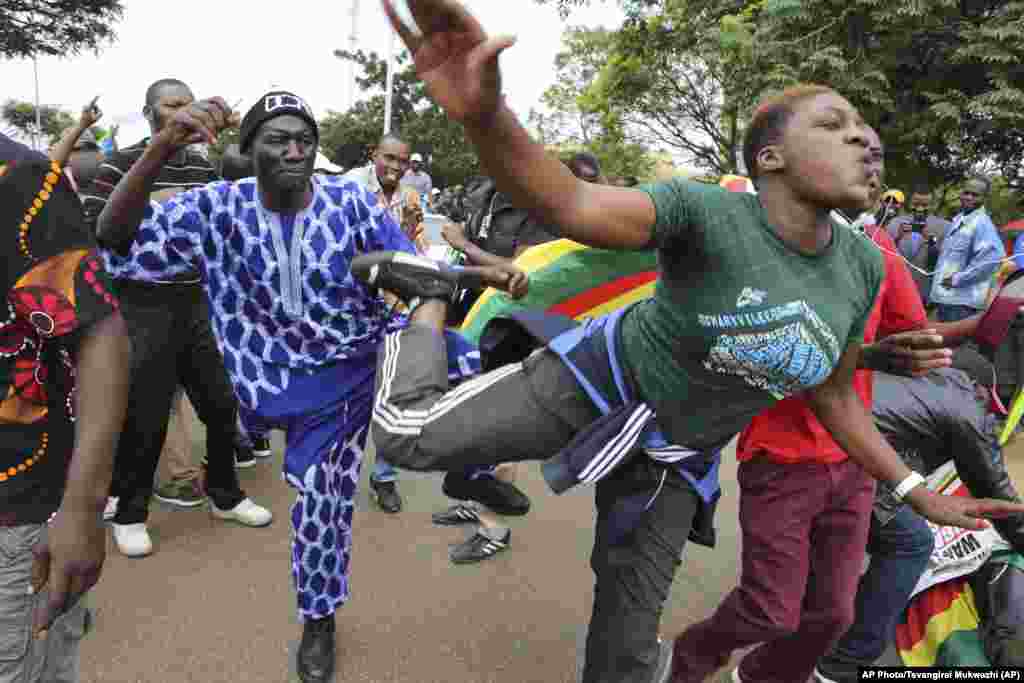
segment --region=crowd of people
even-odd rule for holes
[[[490,37],[455,0],[414,0],[407,15],[384,3],[433,99],[461,124],[489,177],[436,189],[425,159],[399,131],[384,134],[366,165],[338,174],[318,171],[319,126],[307,101],[291,91],[269,91],[241,117],[221,98],[198,99],[184,81],[157,79],[139,96],[151,135],[126,147],[101,150],[90,130],[102,116],[94,99],[46,156],[0,139],[0,207],[8,229],[2,250],[8,302],[0,342],[3,369],[0,537],[9,559],[0,576],[0,683],[77,681],[77,644],[89,616],[81,598],[100,578],[108,520],[115,546],[126,557],[155,552],[147,524],[151,498],[182,507],[207,505],[212,516],[248,529],[272,524],[273,514],[244,493],[236,471],[271,456],[270,431],[284,431],[283,477],[297,494],[291,510],[291,573],[302,630],[294,667],[304,683],[332,680],[337,612],[348,600],[354,501],[369,440],[377,449],[368,485],[381,511],[400,513],[399,469],[445,472],[441,492],[459,502],[433,515],[436,525],[471,525],[471,535],[450,550],[453,563],[482,562],[512,545],[505,517],[527,515],[532,501],[515,485],[518,462],[538,461],[553,492],[595,483],[594,591],[582,683],[686,683],[706,680],[742,648],[757,645],[731,674],[736,682],[847,682],[882,655],[931,555],[934,524],[978,529],[991,523],[1011,548],[1024,553],[1024,504],[1010,479],[995,431],[993,357],[1020,304],[995,276],[1013,268],[985,205],[993,186],[986,177],[966,178],[952,221],[933,215],[930,188],[915,187],[906,213],[904,192],[885,188],[884,142],[848,100],[824,85],[803,85],[765,98],[747,124],[743,155],[754,192],[679,179],[642,185],[634,178],[609,179],[587,151],[560,161],[534,142],[502,100],[498,57],[511,39]],[[531,283],[517,260],[531,250],[567,238],[600,253],[656,251],[660,272],[653,296],[585,322],[537,309],[497,316],[472,341],[457,330],[487,287],[524,297]],[[713,547],[716,503],[729,493],[740,496],[741,581],[711,616],[663,642],[657,630],[687,540]],[[936,495],[923,477],[951,459],[974,499]],[[435,260],[423,226],[428,211],[449,217],[442,236],[458,258]],[[717,475],[725,447],[738,435],[739,492],[722,491]],[[185,396],[206,428],[202,466],[192,461]],[[236,125],[240,139],[213,164],[201,150]],[[171,475],[156,483],[161,458]]]

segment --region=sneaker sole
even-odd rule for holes
[[[268,458],[273,456],[273,450],[268,450],[264,451],[253,451],[253,455],[257,458]]]
[[[257,462],[254,458],[253,460],[241,461],[236,460],[235,465],[236,469],[246,469],[256,466]]]
[[[273,518],[265,523],[256,525],[244,522],[227,513],[223,513],[216,510],[211,509],[210,514],[215,518],[221,521],[230,522],[248,528],[264,528],[269,527],[273,522]]]
[[[162,496],[154,492],[153,497],[157,500],[163,503],[185,508],[194,508],[202,505],[204,501],[200,499],[198,500],[187,500]]]

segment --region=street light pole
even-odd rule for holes
[[[360,4],[360,0],[352,0],[352,5],[350,15],[351,27],[351,31],[349,39],[349,49],[350,53],[354,54],[358,47],[358,28]],[[348,60],[347,69],[347,109],[351,109],[355,105],[356,97],[355,64],[352,60]]]
[[[389,38],[387,58],[388,59],[387,68],[386,91],[384,123],[383,131],[385,135],[391,132],[393,91],[394,87],[394,71],[395,31],[389,31]]]
[[[40,150],[38,137],[42,135],[39,88],[38,65],[35,55],[32,57],[33,63],[35,87],[35,106],[36,128],[33,137],[33,146],[37,151]]]

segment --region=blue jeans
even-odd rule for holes
[[[913,590],[927,566],[934,544],[934,536],[926,521],[908,506],[902,506],[887,524],[881,526],[873,515],[867,549],[871,556],[868,571],[861,577],[855,601],[855,622],[826,658],[831,658],[848,663],[866,666],[878,659],[893,640],[896,623],[908,603]]]
[[[936,315],[939,322],[948,323],[958,322],[975,315],[981,311],[971,306],[956,304],[936,304]]]
[[[375,455],[374,469],[371,475],[371,480],[377,482],[392,482],[396,481],[398,477],[398,473],[395,467],[385,460]]]

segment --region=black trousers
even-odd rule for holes
[[[237,403],[210,326],[208,305],[199,285],[155,285],[119,280],[115,284],[132,344],[132,376],[127,417],[117,449],[111,495],[120,497],[115,523],[126,524],[146,521],[156,472],[166,436],[172,400],[178,385],[183,387],[206,429],[207,460],[206,465],[207,493],[221,509],[233,508],[244,498],[234,465]]]
[[[575,434],[598,418],[600,414],[557,355],[545,350],[521,363],[505,366],[449,390],[444,339],[430,328],[414,325],[386,338],[384,353],[379,354],[372,432],[378,455],[403,468],[418,470],[459,470],[470,465],[491,465],[505,462],[546,459],[570,443]],[[675,471],[639,453],[597,484],[596,501],[598,516],[591,566],[595,575],[595,600],[588,634],[583,683],[652,683],[658,664],[659,649],[657,638],[660,617],[700,502],[697,492]],[[610,513],[616,500],[644,491],[655,491],[662,482],[661,490],[637,527],[623,543],[610,544]]]

